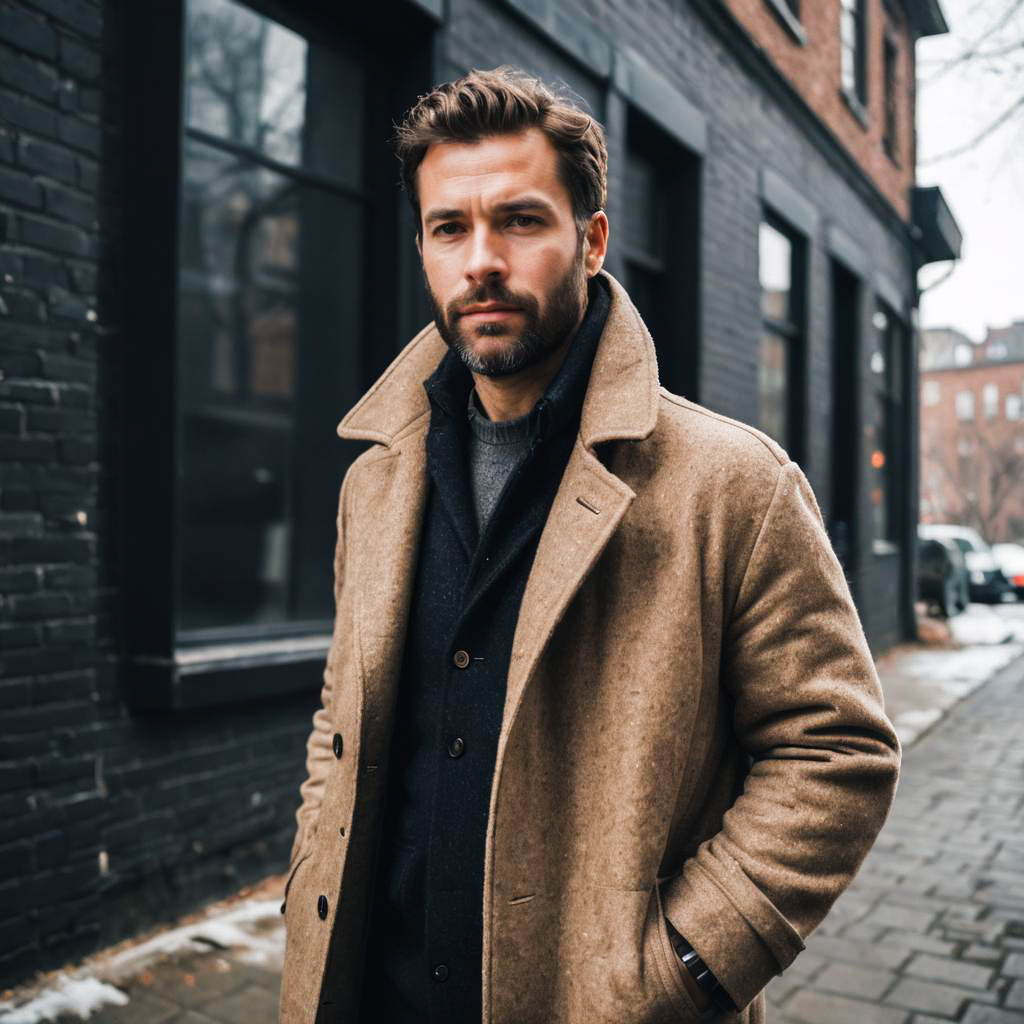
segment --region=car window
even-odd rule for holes
[[[958,537],[952,538],[961,551],[965,553],[970,553],[975,549],[967,538]]]

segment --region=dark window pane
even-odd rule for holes
[[[788,447],[787,428],[787,414],[788,402],[787,393],[788,351],[787,340],[778,334],[766,331],[761,334],[758,368],[760,411],[759,423],[761,428],[784,447]]]
[[[317,502],[312,520],[334,525],[332,492],[338,481],[325,471],[309,483],[308,467],[326,467],[319,446],[334,440],[337,407],[330,404],[342,390],[345,373],[338,337],[357,337],[363,217],[361,204],[327,190],[305,184],[195,140],[187,140],[184,169],[179,304],[181,456],[181,535],[179,629],[330,618],[332,597],[329,581],[308,589],[304,578],[330,569],[330,542],[319,548],[320,562],[306,559],[297,517]],[[314,430],[309,428],[310,417],[319,417]]]
[[[664,224],[659,197],[657,165],[653,161],[636,152],[627,152],[624,165],[624,190],[625,208],[630,212],[623,225],[624,237],[628,250],[650,257],[659,262],[664,256],[662,240]]]
[[[360,183],[362,160],[362,122],[365,90],[362,68],[351,59],[308,42],[296,33],[230,0],[188,0],[187,126],[212,134],[230,144],[259,152],[274,161],[319,172],[353,187]]]

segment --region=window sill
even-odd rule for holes
[[[869,117],[868,110],[858,97],[844,88],[839,88],[840,95],[848,108],[864,130],[867,130],[869,126]]]
[[[900,546],[890,541],[875,539],[872,543],[872,551],[875,556],[884,557],[891,557],[900,555]]]
[[[321,685],[326,656],[330,643],[330,636],[293,638],[277,641],[183,649],[176,651],[173,658],[137,657],[124,661],[121,666],[122,688],[125,701],[133,707],[147,709],[184,710],[239,703],[287,693],[318,690]]]
[[[802,46],[806,44],[806,32],[799,20],[794,14],[785,0],[765,0],[766,4],[782,26],[796,43]]]

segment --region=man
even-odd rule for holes
[[[763,433],[659,389],[653,343],[623,287],[602,270],[608,239],[605,142],[599,124],[528,76],[500,69],[472,73],[421,98],[400,128],[398,148],[434,317],[339,425],[341,436],[375,441],[346,474],[339,501],[334,633],[313,728],[285,902],[287,941],[281,1001],[282,1022],[589,1024],[764,1020],[763,986],[789,965],[859,866],[889,811],[900,753],[849,591],[802,471]]]

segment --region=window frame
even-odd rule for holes
[[[761,430],[760,347],[763,336],[767,333],[783,339],[786,346],[785,406],[785,439],[777,439],[792,460],[801,463],[805,456],[805,434],[806,404],[805,391],[807,332],[807,299],[809,288],[810,239],[803,231],[765,202],[758,225],[757,264],[757,287],[759,298],[762,292],[760,230],[764,223],[787,239],[790,245],[790,320],[782,320],[766,315],[761,309],[757,364],[758,378],[758,425]]]
[[[127,4],[117,24],[126,77],[120,171],[124,188],[120,261],[123,337],[145,340],[145,344],[124,344],[119,379],[118,507],[122,523],[117,535],[120,576],[115,604],[118,672],[125,701],[141,708],[195,708],[320,687],[331,620],[284,629],[268,641],[265,627],[214,630],[190,644],[177,631],[180,478],[178,284],[185,138],[186,0],[155,4]],[[394,187],[393,156],[383,144],[373,151],[366,181],[374,189],[376,226],[366,239],[366,302],[376,313],[365,319],[356,359],[363,373],[352,385],[357,397],[377,376],[405,339],[429,317],[414,250],[407,254],[397,243],[413,236],[405,197]],[[295,9],[273,0],[246,0],[247,7],[306,36],[392,54],[387,64],[386,89],[367,99],[366,122],[391,124],[395,108],[405,109],[433,80],[432,50],[422,42],[436,25],[417,3],[386,0],[384,10],[349,12]],[[359,452],[345,451],[339,473]],[[338,396],[338,419],[345,410],[345,396]],[[149,45],[153,37],[166,41],[159,48]]]
[[[868,41],[870,37],[868,19],[868,0],[840,0],[839,11],[839,41],[840,59],[839,72],[840,92],[850,111],[865,129],[869,123],[869,82]],[[854,24],[854,45],[852,51],[846,46],[843,37],[846,17],[852,17]],[[852,52],[853,71],[852,84],[847,82],[846,54]],[[851,12],[847,6],[848,1],[855,9]]]

